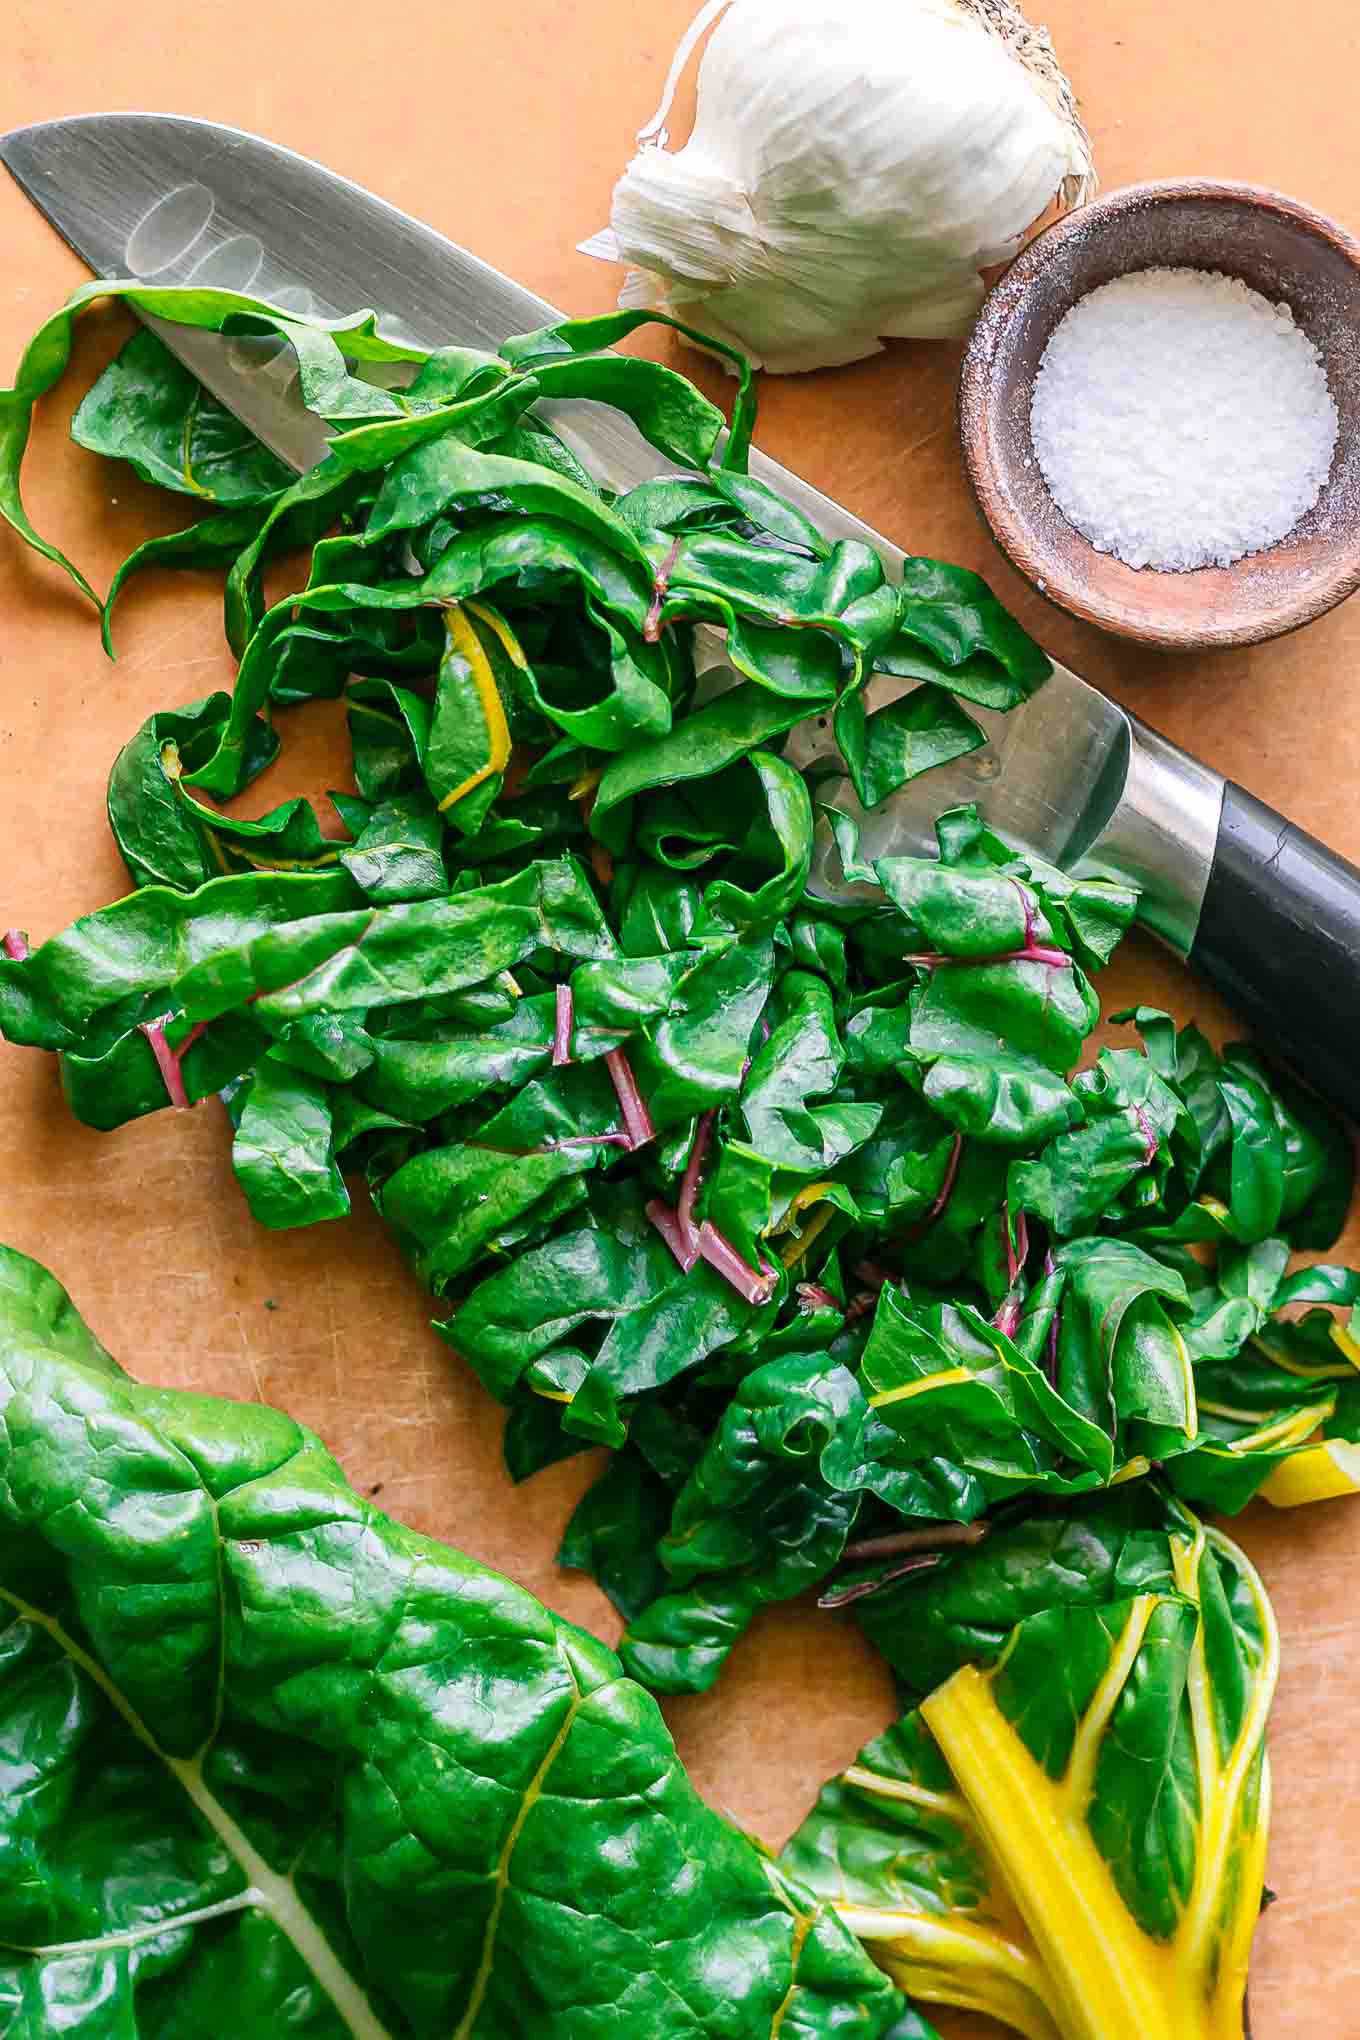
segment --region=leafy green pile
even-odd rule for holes
[[[454,2040],[641,2035],[931,2040],[833,1915],[697,1799],[656,1708],[606,1650],[495,1573],[389,1520],[356,1496],[318,1440],[273,1409],[142,1387],[124,1376],[51,1276],[21,1254],[0,1248],[0,1904],[0,2024],[10,2040],[70,2035],[179,2040],[223,2033],[318,2040]]]
[[[1278,1656],[1268,1603],[1243,1555],[1187,1507],[1297,1502],[1360,1490],[1360,1274],[1290,1261],[1334,1243],[1354,1189],[1352,1143],[1319,1105],[1260,1060],[1140,1008],[1137,1035],[1074,1077],[1099,1016],[1092,984],[1136,910],[1130,889],[1016,854],[967,807],[939,818],[937,857],[862,861],[852,817],[818,809],[784,742],[808,715],[828,723],[864,807],[983,740],[960,700],[1007,710],[1043,683],[1049,664],[973,575],[918,559],[894,587],[866,547],[831,543],[745,469],[754,405],[743,364],[732,422],[671,370],[604,351],[640,318],[568,322],[485,353],[393,343],[367,314],[325,325],[228,293],[98,284],[46,325],[0,404],[0,514],[91,591],[25,516],[18,477],[33,404],[65,367],[73,318],[97,296],[295,354],[303,399],[332,432],[320,464],[294,480],[145,333],[130,342],[76,412],[77,441],[207,505],[200,522],[131,556],[102,609],[144,568],[222,562],[235,691],[155,713],[114,763],[108,813],[135,890],[36,947],[12,930],[0,959],[0,1033],[57,1054],[70,1107],[95,1127],[221,1094],[243,1193],[267,1226],[340,1218],[359,1174],[442,1312],[438,1329],[508,1409],[505,1455],[516,1478],[592,1444],[613,1448],[559,1553],[595,1575],[624,1614],[623,1670],[659,1692],[702,1691],[759,1608],[811,1588],[855,1613],[919,1706],[828,1789],[783,1859],[816,1902],[692,1799],[650,1703],[611,1657],[501,1582],[362,1509],[318,1446],[278,1415],[133,1388],[32,1263],[0,1259],[0,1352],[12,1375],[0,1454],[0,1707],[26,1764],[1,1823],[2,2000],[16,2035],[117,2016],[167,2040],[210,2026],[229,1987],[259,2026],[332,2034],[928,2034],[851,1950],[828,1901],[914,1994],[992,2012],[1035,2040],[1237,2040],[1269,1800],[1263,1741]],[[343,695],[354,756],[336,840],[301,798],[247,821],[223,808],[278,756],[280,709]],[[668,471],[622,495],[601,488],[536,405],[604,401],[631,417]],[[855,893],[834,904],[809,889],[815,830],[829,829]],[[303,547],[306,585],[269,608],[264,567]],[[698,673],[694,624],[724,631],[727,673]],[[917,684],[869,709],[872,671]]]
[[[617,1454],[570,1524],[562,1559],[594,1570],[627,1617],[623,1662],[658,1691],[702,1690],[758,1608],[836,1576],[827,1598],[872,1607],[887,1578],[931,1566],[968,1525],[1163,1469],[1178,1494],[1233,1509],[1259,1491],[1285,1502],[1360,1486],[1360,1344],[1333,1312],[1357,1308],[1360,1279],[1342,1268],[1287,1274],[1289,1250],[1330,1245],[1352,1193],[1351,1143],[1320,1107],[1240,1047],[1217,1056],[1197,1032],[1140,1011],[1141,1039],[1071,1079],[1099,1014],[1091,983],[1135,911],[1130,889],[1017,855],[965,808],[940,818],[938,857],[861,861],[850,816],[825,817],[860,899],[834,905],[809,892],[815,800],[780,745],[801,718],[827,715],[865,803],[981,738],[955,696],[1006,708],[1042,682],[1048,663],[972,575],[916,560],[897,589],[865,547],[827,541],[744,468],[753,407],[743,379],[732,423],[668,368],[600,351],[637,320],[578,321],[508,343],[499,355],[389,343],[367,315],[324,328],[227,293],[116,288],[144,311],[291,345],[307,402],[334,430],[324,460],[294,483],[145,333],[130,342],[76,412],[77,440],[212,503],[209,518],[124,567],[228,557],[227,632],[241,659],[235,692],[154,715],[114,763],[108,811],[136,890],[29,952],[17,935],[0,965],[0,1032],[57,1053],[70,1106],[97,1127],[221,1092],[232,1114],[234,1167],[254,1213],[274,1227],[342,1216],[357,1172],[445,1313],[438,1328],[509,1410],[505,1454],[516,1477],[592,1444]],[[218,807],[275,758],[277,707],[345,695],[355,789],[332,796],[349,838],[330,841],[303,799],[246,822]],[[608,401],[632,418],[674,472],[617,497],[599,488],[533,406],[540,397]],[[31,401],[61,371],[73,316],[103,285],[78,297],[33,343],[9,406],[7,514],[26,531],[16,480]],[[693,623],[722,624],[737,684],[714,694],[694,673]],[[262,565],[280,545],[311,544],[306,587],[266,609]],[[872,667],[921,684],[870,714],[862,685]],[[354,369],[406,363],[407,389],[378,388]]]

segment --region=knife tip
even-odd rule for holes
[[[44,168],[44,159],[51,155],[54,143],[61,137],[86,124],[103,120],[106,116],[84,115],[62,117],[27,124],[0,134],[0,161],[22,182],[31,177],[52,173]]]
[[[11,167],[30,152],[35,138],[48,123],[39,123],[21,126],[0,134],[0,161]]]

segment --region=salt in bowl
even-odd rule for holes
[[[960,426],[966,469],[979,508],[1002,552],[1048,599],[1075,616],[1122,637],[1164,648],[1190,650],[1256,643],[1292,630],[1322,614],[1360,587],[1360,243],[1319,213],[1269,189],[1225,182],[1169,180],[1125,187],[1062,219],[1031,242],[992,291],[976,324],[964,362],[960,391]],[[1235,275],[1273,302],[1285,302],[1321,356],[1340,423],[1331,472],[1315,505],[1283,540],[1230,565],[1177,572],[1136,569],[1097,549],[1067,521],[1049,492],[1032,447],[1030,420],[1034,378],[1054,329],[1076,302],[1118,275],[1155,267],[1184,267]]]

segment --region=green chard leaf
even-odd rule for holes
[[[318,2040],[601,2036],[616,2030],[621,2005],[636,2030],[743,2040],[784,2027],[818,2040],[849,2029],[886,2040],[902,2001],[833,1915],[701,1802],[684,1776],[654,1701],[622,1676],[612,1654],[491,1571],[389,1520],[355,1494],[319,1441],[274,1409],[137,1386],[86,1330],[57,1282],[22,1256],[0,1249],[0,1385],[9,1414],[0,1448],[0,1720],[22,1763],[0,1786],[7,1849],[0,1873],[4,2000],[25,2031],[88,2034],[217,2030],[227,2001],[239,2022],[270,2032],[304,2028]]]
[[[616,1400],[652,1391],[700,1364],[750,1323],[754,1310],[704,1264],[683,1272],[654,1229],[644,1223],[621,1236],[596,1225],[565,1231],[520,1255],[510,1266],[483,1279],[439,1331],[474,1368],[493,1395],[504,1402],[532,1364],[587,1337],[598,1345],[588,1365],[589,1378]],[[571,1428],[572,1413],[569,1400],[562,1420]]]
[[[253,1217],[271,1229],[345,1217],[351,1205],[334,1157],[332,1112],[328,1086],[313,1075],[267,1056],[257,1065],[238,1102],[231,1164]]]
[[[217,852],[200,805],[191,804],[180,788],[181,771],[205,747],[213,746],[230,710],[230,696],[218,693],[176,711],[166,709],[151,716],[118,755],[108,781],[108,815],[113,834],[135,886],[166,885],[189,891],[222,874],[223,856]],[[253,732],[255,743],[245,771],[247,782],[272,762],[279,749],[277,735],[259,720]]]
[[[880,671],[929,680],[941,676],[954,693],[985,707],[1005,710],[1030,697],[1051,673],[1051,661],[993,595],[982,578],[966,570],[927,559],[909,558],[904,564],[895,637],[875,655]]]
[[[251,506],[271,501],[294,481],[293,473],[257,440],[251,430],[208,393],[153,332],[142,328],[131,338],[80,403],[71,426],[72,439],[91,452],[128,461],[143,480],[226,507]]]
[[[302,367],[306,358],[344,367],[336,336],[343,336],[346,353],[357,359],[391,361],[418,358],[420,351],[378,333],[374,313],[363,311],[330,322],[288,313],[250,295],[207,287],[152,286],[139,281],[101,278],[76,290],[61,309],[44,323],[27,348],[13,389],[0,392],[0,513],[32,548],[66,570],[81,590],[98,602],[88,583],[64,555],[36,532],[23,508],[19,480],[35,402],[58,382],[69,361],[75,322],[93,303],[110,298],[129,303],[131,308],[200,330],[279,335],[293,347]]]
[[[565,1568],[589,1572],[627,1621],[632,1619],[664,1590],[667,1576],[655,1549],[671,1515],[672,1493],[641,1454],[628,1448],[613,1455],[607,1467],[577,1504],[557,1553],[557,1563]]]
[[[824,1576],[840,1556],[859,1507],[859,1495],[835,1492],[819,1472],[818,1458],[851,1408],[862,1402],[851,1374],[822,1355],[794,1353],[756,1369],[743,1380],[693,1472],[676,1499],[667,1532],[655,1549],[671,1587],[632,1617],[619,1647],[622,1660],[645,1685],[666,1693],[703,1691],[711,1686],[732,1646],[761,1606],[790,1597]]]
[[[314,874],[256,874],[214,879],[187,894],[151,884],[109,907],[83,917],[19,962],[0,961],[0,1024],[8,1039],[51,1048],[73,1045],[97,1016],[129,999],[168,989],[177,979],[218,952],[248,945],[265,931],[316,917],[341,919],[357,895],[347,874],[340,871]],[[13,1028],[4,995],[11,986],[16,994]],[[19,1028],[17,994],[23,991],[25,1028]]]
[[[444,828],[427,796],[406,793],[381,802],[372,810],[355,842],[339,852],[339,859],[356,883],[374,904],[385,905],[439,897],[449,889],[443,857]]]

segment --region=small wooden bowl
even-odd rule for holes
[[[1047,598],[1074,616],[1125,638],[1170,649],[1195,650],[1259,642],[1297,628],[1339,603],[1360,585],[1360,244],[1333,222],[1275,191],[1236,183],[1168,180],[1121,188],[1050,227],[1025,248],[986,300],[967,351],[960,388],[960,425],[966,467],[979,509],[1005,555]],[[1053,329],[1077,300],[1118,275],[1155,266],[1194,267],[1237,276],[1275,302],[1285,301],[1321,355],[1339,415],[1338,444],[1329,478],[1313,510],[1276,546],[1224,568],[1171,572],[1133,568],[1095,548],[1065,519],[1048,490],[1032,450],[1030,411],[1034,378]]]

